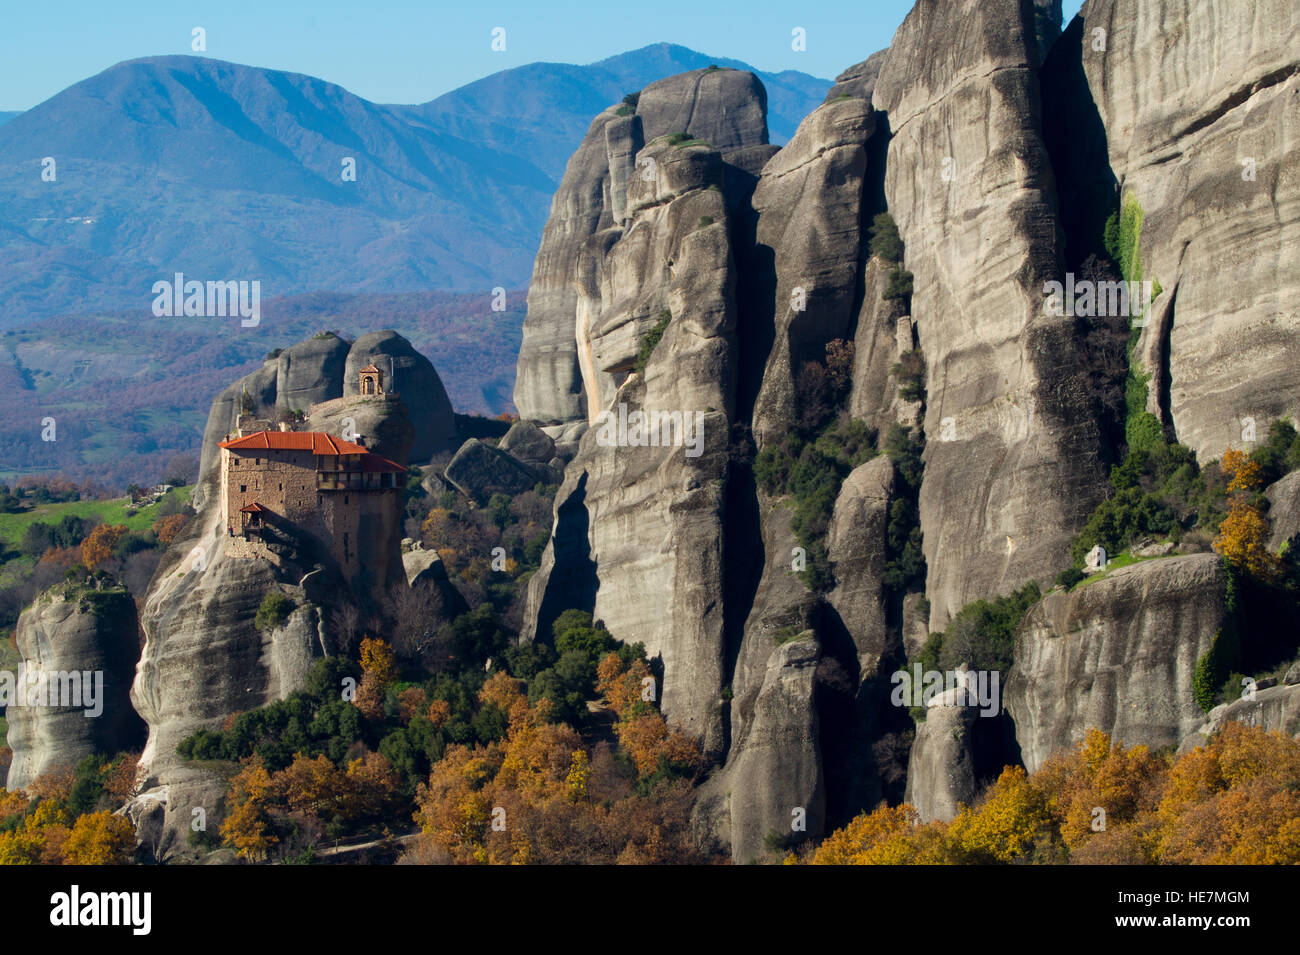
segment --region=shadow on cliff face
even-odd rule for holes
[[[564,611],[572,608],[593,613],[598,586],[597,565],[591,558],[589,536],[590,516],[585,505],[588,474],[584,472],[574,489],[558,508],[556,526],[552,542],[554,562],[538,612],[536,632],[541,639],[548,639],[555,619]]]
[[[1057,186],[1060,222],[1064,235],[1064,266],[1067,271],[1077,271],[1088,256],[1105,254],[1102,239],[1104,222],[1116,205],[1118,184],[1109,162],[1107,134],[1084,70],[1085,43],[1083,18],[1077,15],[1051,48],[1039,73],[1042,108],[1042,132]]]
[[[724,637],[723,682],[729,687],[733,682],[736,664],[742,648],[745,627],[759,588],[766,555],[763,540],[760,512],[752,466],[753,442],[747,427],[734,424],[724,503]],[[730,709],[727,703],[722,710],[724,751],[729,751],[732,743]]]
[[[855,643],[836,609],[828,602],[821,603],[818,632],[824,658],[819,665],[816,702],[818,714],[826,800],[826,828],[828,832],[844,824],[863,811],[872,811],[883,799],[893,806],[903,800],[913,725],[906,709],[890,705],[891,674],[905,663],[900,652],[881,661],[877,675],[862,681]]]

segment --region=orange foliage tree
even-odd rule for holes
[[[159,542],[164,545],[170,545],[176,538],[187,523],[188,519],[185,514],[173,514],[159,519],[152,524],[152,529]]]
[[[481,703],[497,707],[509,717],[505,740],[473,747],[450,745],[417,794],[421,840],[412,853],[412,859],[464,863],[653,863],[705,861],[695,848],[689,830],[691,787],[686,779],[641,780],[635,770],[622,770],[605,743],[590,749],[570,726],[550,721],[551,705],[545,697],[530,705],[521,682],[499,672],[486,681],[480,693]],[[673,755],[685,750],[693,759],[699,750],[678,734],[664,733],[644,745]],[[601,663],[607,679],[614,684],[627,674],[618,665]]]
[[[1229,478],[1228,491],[1231,495],[1228,515],[1221,522],[1218,534],[1213,543],[1213,548],[1231,563],[1257,578],[1266,579],[1273,577],[1278,568],[1278,559],[1267,550],[1266,544],[1270,531],[1269,522],[1261,506],[1257,503],[1258,493],[1263,484],[1263,468],[1242,451],[1230,449],[1222,457],[1222,469]]]
[[[387,643],[376,638],[365,637],[361,645],[360,660],[363,676],[353,702],[368,719],[380,719],[383,715],[383,703],[388,687],[392,685],[397,675],[396,658],[393,650]]]
[[[126,525],[114,525],[100,524],[95,527],[80,545],[81,562],[89,569],[93,570],[103,564],[113,556],[113,550],[128,532]]]
[[[879,807],[830,834],[807,858],[814,864],[976,863],[1043,862],[1150,864],[1300,864],[1300,740],[1232,721],[1205,746],[1178,757],[1154,754],[1142,745],[1127,749],[1095,729],[1072,751],[1052,757],[1031,777],[1018,768],[1007,768],[985,797],[972,807],[962,807],[954,821],[921,825],[913,806]]]

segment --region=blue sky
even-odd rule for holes
[[[496,71],[540,60],[585,63],[660,41],[679,43],[705,53],[741,59],[765,71],[795,69],[827,78],[887,45],[913,0],[841,0],[744,4],[703,0],[493,0],[478,2],[359,0],[226,0],[192,3],[175,0],[68,0],[55,5],[18,2],[7,5],[0,34],[0,110],[28,109],[70,85],[123,60],[150,55],[191,53],[192,28],[205,29],[208,57],[321,76],[377,103],[419,103]],[[790,46],[794,27],[806,30],[806,51],[797,53]],[[492,29],[505,28],[505,52],[491,50]],[[1065,0],[1067,21],[1083,0]]]

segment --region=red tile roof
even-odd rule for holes
[[[260,431],[239,438],[221,442],[219,447],[242,451],[271,450],[291,450],[310,451],[316,455],[338,455],[367,454],[367,449],[355,443],[343,440],[322,432],[300,432]]]
[[[254,502],[241,508],[241,512],[254,513],[258,513],[268,510],[256,502]]]
[[[377,373],[382,374],[381,370],[372,363],[364,368],[360,369],[360,373]]]
[[[380,472],[406,472],[406,468],[388,459],[373,453],[369,453],[363,458],[362,467],[363,472],[375,473]]]

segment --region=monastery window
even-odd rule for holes
[[[240,485],[240,492],[244,494],[247,490],[247,485]]]

